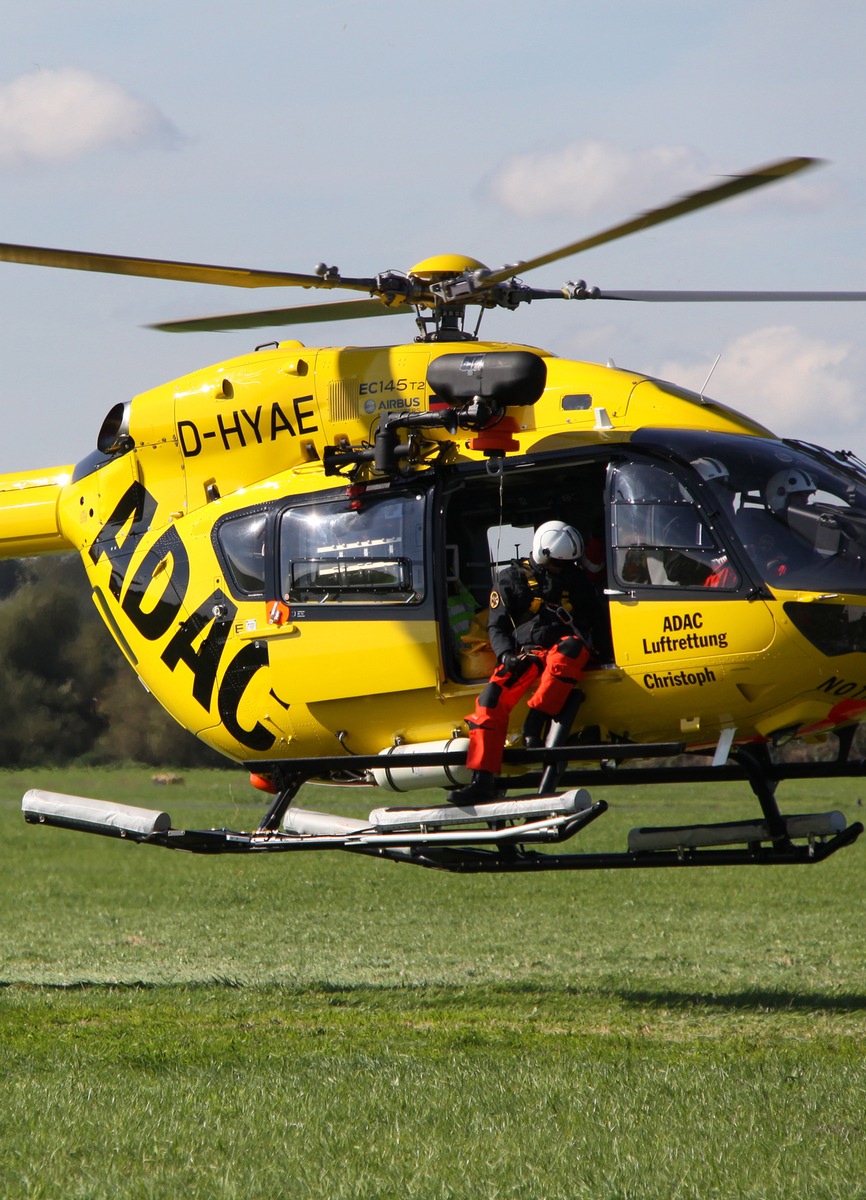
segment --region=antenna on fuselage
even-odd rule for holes
[[[721,358],[721,353],[719,353],[716,358],[700,390],[700,399],[702,403],[705,402],[705,391],[714,372]]]

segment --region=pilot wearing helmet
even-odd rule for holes
[[[729,484],[730,474],[727,467],[717,457],[703,456],[692,460],[691,464],[706,483],[716,481],[723,484]]]
[[[589,634],[598,606],[597,594],[580,564],[585,548],[579,531],[562,521],[553,520],[540,525],[534,533],[530,558],[515,560],[501,572],[490,598],[489,639],[499,664],[477,700],[475,711],[467,720],[470,732],[467,765],[473,772],[471,783],[448,796],[454,803],[471,803],[495,799],[495,777],[500,772],[510,713],[532,685],[538,685],[528,702],[529,712],[523,730],[526,747],[542,746],[546,724],[561,713],[581,677],[590,655]]]
[[[766,579],[772,583],[787,575],[792,568],[801,563],[809,541],[803,537],[799,525],[818,487],[809,474],[797,467],[791,467],[779,471],[772,475],[764,487],[764,498],[766,505],[762,521],[756,535],[747,544],[747,549]]]
[[[765,498],[768,509],[779,517],[784,517],[792,503],[805,507],[818,487],[807,473],[797,468],[778,471],[770,478],[765,488]]]

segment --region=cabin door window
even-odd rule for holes
[[[645,588],[686,589],[711,587],[725,591],[736,590],[740,584],[739,575],[729,561],[726,553],[687,490],[669,470],[657,464],[629,461],[611,468],[611,541],[614,579],[616,586],[626,591]]]
[[[285,510],[280,521],[280,574],[282,599],[288,604],[343,605],[371,604],[415,606],[423,601],[426,585],[424,561],[424,495],[392,495],[300,505]]]

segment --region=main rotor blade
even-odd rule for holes
[[[378,299],[342,301],[246,313],[221,315],[158,323],[146,327],[165,332],[206,332],[325,322],[405,314],[410,314],[415,310],[408,304],[398,304],[388,307]]]
[[[16,245],[0,242],[0,261],[31,265],[210,284],[251,288],[295,285],[312,288],[344,288],[369,292],[375,285],[375,280],[323,278],[319,276],[290,272],[268,271],[203,264]]]
[[[657,225],[781,179],[818,164],[821,160],[805,157],[794,157],[759,167],[745,174],[726,178],[724,182],[687,194],[666,205],[643,213],[616,226],[535,258],[491,272],[485,279],[486,284],[493,285],[542,266]]]
[[[678,290],[619,290],[615,291],[594,289],[581,299],[593,299],[650,302],[781,302],[866,301],[866,291],[700,291]]]

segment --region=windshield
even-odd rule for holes
[[[866,475],[853,460],[800,443],[750,437],[665,430],[665,444],[687,459],[703,480],[721,512],[725,514],[757,573],[771,586],[779,589],[866,594]],[[646,430],[635,441],[654,440]]]

